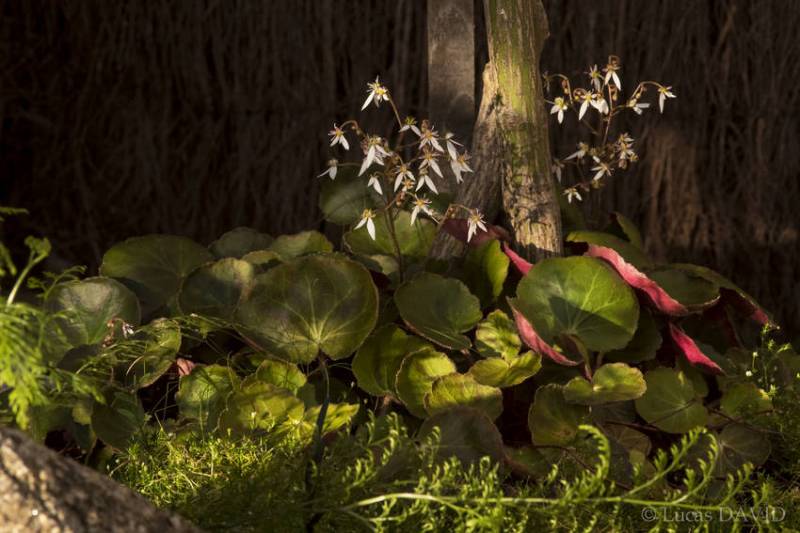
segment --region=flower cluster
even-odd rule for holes
[[[595,64],[587,71],[588,87],[573,87],[569,78],[560,74],[545,77],[548,87],[551,81],[558,80],[563,94],[546,101],[550,106],[550,114],[555,115],[559,124],[563,123],[566,112],[573,111],[577,116],[577,121],[589,129],[595,142],[579,142],[576,151],[562,159],[554,159],[552,170],[559,183],[563,183],[566,167],[574,168],[575,183],[565,187],[563,192],[568,202],[583,200],[581,194],[600,187],[617,171],[626,169],[639,158],[634,148],[634,140],[627,132],[623,132],[614,140],[611,136],[611,126],[614,118],[625,112],[642,115],[652,104],[642,100],[649,88],[655,88],[658,95],[659,111],[663,113],[666,100],[676,97],[671,88],[654,81],[641,81],[627,99],[622,97],[621,62],[616,56],[610,56],[606,65],[601,69]]]
[[[382,207],[365,209],[354,229],[364,228],[372,239],[376,239],[376,226],[374,219],[383,213],[394,220],[395,209],[410,210],[412,226],[422,214],[441,225],[445,219],[454,217],[460,212],[466,214],[469,241],[479,229],[487,231],[482,215],[476,210],[456,204],[450,205],[443,213],[436,211],[428,194],[439,195],[437,183],[445,179],[445,173],[449,169],[457,184],[463,183],[465,174],[473,172],[469,162],[469,154],[450,132],[440,134],[428,120],[419,121],[410,116],[402,120],[388,89],[376,78],[374,82],[368,83],[368,95],[362,106],[362,111],[373,104],[377,107],[386,102],[394,113],[398,128],[394,142],[380,136],[369,134],[363,131],[356,120],[349,120],[340,125],[334,124],[328,134],[330,138],[330,147],[349,151],[352,143],[360,148],[362,156],[358,162],[341,162],[336,158],[329,159],[326,169],[318,177],[328,177],[334,181],[341,166],[358,166],[358,176],[365,178],[365,187],[370,189],[382,199]]]

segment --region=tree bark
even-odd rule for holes
[[[21,432],[0,426],[0,531],[12,533],[46,532],[126,532],[140,533],[195,532],[199,530],[180,518],[157,509],[141,496],[101,474],[63,457],[32,441]]]
[[[520,254],[528,260],[535,261],[562,253],[561,218],[551,171],[551,159],[539,64],[543,44],[549,33],[546,16],[541,0],[483,0],[490,62],[486,68],[481,106],[473,137],[475,173],[457,192],[456,202],[482,210],[491,221],[500,205],[510,226]],[[459,247],[450,239],[439,237],[434,246],[434,256],[445,257],[458,253]]]

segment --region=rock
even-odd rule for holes
[[[196,528],[181,518],[158,509],[141,496],[101,474],[35,443],[24,434],[14,429],[0,427],[0,531],[8,533],[51,532],[114,532],[137,533],[198,532]]]

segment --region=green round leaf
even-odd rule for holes
[[[469,374],[462,374],[454,373],[439,378],[434,382],[431,391],[424,396],[424,406],[429,415],[434,415],[457,406],[464,406],[474,408],[481,411],[493,420],[499,417],[503,410],[503,399],[501,389],[480,384]]]
[[[140,301],[143,315],[147,316],[167,306],[172,305],[184,278],[197,267],[213,260],[211,253],[204,247],[185,237],[166,235],[149,235],[129,239],[115,245],[105,253],[100,269],[102,275],[118,279],[136,294]]]
[[[424,398],[432,389],[433,383],[439,377],[454,373],[456,369],[455,365],[446,355],[431,348],[424,348],[405,356],[396,377],[396,390],[400,399],[411,413],[420,418],[424,418],[428,415],[425,409]]]
[[[719,297],[719,286],[701,277],[692,275],[679,269],[663,268],[649,272],[648,276],[669,294],[673,298],[690,309],[701,309],[709,306],[716,302]]]
[[[589,412],[587,407],[566,403],[563,392],[563,385],[549,384],[538,388],[528,414],[528,425],[532,435],[533,443],[537,445],[564,445],[570,443],[578,434],[579,426],[587,420]]]
[[[397,373],[406,355],[430,345],[425,341],[415,336],[408,335],[401,329],[393,324],[389,324],[374,331],[367,339],[357,352],[352,362],[352,369],[360,388],[372,395],[379,396],[389,394],[396,395],[395,384]]]
[[[750,463],[756,467],[762,465],[767,459],[771,451],[770,441],[762,433],[742,424],[733,423],[726,426],[717,437],[721,453],[718,475],[724,475],[738,471],[746,463]]]
[[[545,342],[551,345],[562,335],[576,336],[589,350],[606,351],[622,348],[628,344],[633,337],[638,322],[639,308],[638,302],[631,288],[615,273],[600,260],[587,257],[547,258],[534,265],[518,286],[515,304]]]
[[[260,250],[246,253],[241,259],[253,265],[257,273],[263,272],[281,263],[282,259],[280,255],[277,252],[269,250]]]
[[[498,430],[489,417],[479,410],[463,406],[459,406],[432,416],[425,421],[420,429],[420,437],[425,440],[437,427],[440,435],[437,450],[438,455],[444,459],[454,456],[464,464],[475,463],[483,457],[488,456],[498,462],[504,461],[505,457],[502,438]]]
[[[620,213],[616,212],[612,214],[613,220],[619,227],[621,235],[637,248],[644,251],[644,246],[642,237],[640,231],[632,221]]]
[[[306,384],[307,379],[304,373],[294,364],[283,361],[270,359],[265,359],[259,366],[254,374],[258,380],[282,388],[289,390],[295,393]]]
[[[337,431],[351,424],[353,419],[359,411],[359,404],[338,403],[340,404],[333,403],[328,405],[322,431],[323,435],[332,432]],[[314,406],[307,410],[303,417],[302,429],[307,437],[313,437],[317,422],[321,406]]]
[[[239,379],[229,367],[219,365],[197,366],[189,375],[180,378],[179,388],[175,398],[181,415],[187,418],[199,420],[202,426],[212,429],[216,427],[220,412],[224,409],[227,396],[239,385]]]
[[[641,432],[626,426],[615,424],[609,424],[603,428],[603,432],[611,439],[615,441],[629,451],[637,451],[645,457],[649,455],[652,445],[650,440],[645,434]]]
[[[95,277],[82,280],[62,283],[54,287],[45,305],[50,312],[67,312],[67,318],[59,321],[59,325],[69,345],[75,347],[83,345],[100,343],[110,331],[108,323],[113,320],[120,320],[133,326],[138,326],[140,322],[140,311],[138,299],[128,288],[113,279],[101,277]]]
[[[478,325],[475,336],[475,347],[483,357],[501,357],[509,361],[516,357],[521,348],[522,343],[513,320],[503,311],[498,309],[492,312],[482,321]]]
[[[633,338],[624,348],[607,352],[604,357],[607,360],[614,362],[636,363],[650,360],[655,358],[658,350],[661,346],[663,340],[656,323],[649,309],[641,308],[637,328]]]
[[[613,235],[607,233],[592,231],[581,230],[572,232],[566,237],[567,242],[576,242],[597,245],[612,249],[618,253],[626,262],[631,264],[640,270],[652,268],[653,263],[641,249],[630,242],[621,239]]]
[[[436,274],[424,273],[399,287],[395,293],[395,302],[402,318],[408,325],[424,337],[444,347],[459,350],[469,349],[471,345],[470,340],[461,334],[471,329],[482,319],[479,300],[470,293],[466,286],[458,280],[445,278]]]
[[[726,414],[731,417],[738,418],[750,417],[772,410],[772,402],[768,394],[751,382],[733,384],[725,390],[720,401],[720,409]]]
[[[668,368],[658,368],[645,373],[645,380],[648,388],[643,396],[635,400],[636,410],[647,422],[668,433],[684,433],[696,427],[705,425],[708,414],[706,408],[696,399],[696,395],[693,385],[683,372],[679,372]]]
[[[257,380],[245,380],[240,387],[227,397],[225,410],[221,413],[219,421],[219,428],[222,432],[229,430],[234,434],[238,434],[258,429],[265,429],[287,420],[296,421],[302,420],[305,410],[303,402],[297,398],[288,390]]]
[[[563,393],[566,401],[583,405],[593,405],[631,400],[641,397],[647,388],[643,375],[639,370],[622,363],[613,363],[603,365],[593,374],[591,382],[582,377],[576,377],[566,384]]]
[[[247,227],[238,227],[224,234],[209,246],[209,250],[216,258],[220,259],[229,257],[236,258],[241,258],[247,253],[268,248],[274,239],[269,235]]]
[[[328,253],[333,251],[333,245],[326,237],[317,231],[306,231],[291,235],[283,235],[276,238],[273,243],[269,246],[269,250],[277,253],[282,259],[287,260],[305,255],[317,253]]]
[[[480,360],[475,363],[469,370],[469,374],[480,384],[496,387],[505,388],[520,384],[534,375],[541,369],[542,356],[529,351],[515,357],[509,361],[496,357]]]
[[[319,206],[327,221],[337,224],[345,225],[357,222],[360,218],[364,210],[368,208],[373,209],[379,205],[380,197],[370,188],[366,187],[366,179],[357,175],[357,169],[350,167],[339,167],[336,180],[323,180],[319,196]]]
[[[339,256],[312,255],[299,258],[273,268],[257,276],[249,298],[240,304],[235,316],[244,328],[242,333],[263,350],[288,361],[306,363],[312,361],[321,351],[333,359],[346,358],[361,345],[376,323],[378,310],[378,293],[368,271],[357,263]]]
[[[91,425],[98,438],[107,444],[117,449],[124,450],[129,445],[130,439],[145,425],[146,417],[144,410],[135,394],[116,390],[107,400],[106,404],[96,403],[91,416]]]
[[[436,232],[436,225],[430,221],[421,217],[417,218],[413,226],[410,222],[410,214],[405,211],[398,211],[394,220],[394,233],[402,256],[418,259],[427,257]],[[376,239],[372,240],[365,228],[348,231],[344,236],[344,242],[346,246],[352,253],[367,256],[397,256],[397,250],[385,215],[375,217]]]
[[[508,272],[510,260],[502,250],[499,240],[491,240],[478,247],[470,247],[464,259],[463,270],[463,280],[470,289],[472,293],[478,297],[483,307],[488,306],[495,301],[502,291]]]
[[[125,366],[123,373],[126,385],[135,388],[141,388],[150,386],[159,378],[166,373],[175,361],[177,353],[181,346],[182,338],[180,327],[171,319],[157,319],[135,333],[132,340],[140,344],[136,347],[140,355],[133,362]]]
[[[193,313],[230,320],[241,302],[249,296],[255,275],[255,269],[251,263],[230,257],[200,267],[192,272],[184,281],[180,290],[179,301],[180,308],[185,314]]]

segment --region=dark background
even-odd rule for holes
[[[21,239],[28,231],[52,238],[58,259],[95,267],[107,246],[128,236],[154,232],[178,233],[207,243],[230,228],[244,224],[275,234],[322,227],[317,205],[318,175],[328,157],[325,133],[333,122],[356,115],[365,95],[365,83],[380,74],[405,112],[424,115],[427,103],[426,16],[424,0],[196,0],[190,1],[6,0],[0,9],[0,203],[28,208],[32,214],[23,221],[7,223],[5,239]],[[664,116],[653,110],[629,126],[644,159],[596,198],[594,208],[621,210],[642,228],[649,251],[656,259],[700,263],[721,271],[757,297],[791,330],[800,331],[800,262],[798,258],[800,210],[800,90],[800,3],[782,0],[545,0],[551,34],[542,57],[542,69],[580,78],[591,63],[603,63],[611,53],[621,56],[623,87],[648,78],[672,86],[679,99],[669,101]],[[560,158],[574,151],[576,132],[551,122],[555,152]]]

